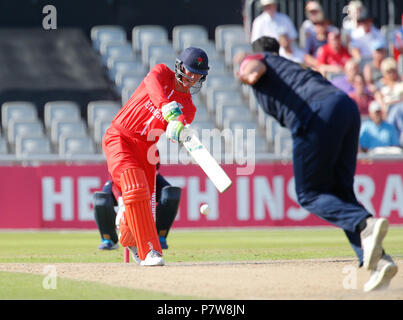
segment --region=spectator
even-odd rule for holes
[[[302,64],[304,63],[304,55],[305,55],[304,51],[300,49],[297,45],[290,40],[286,32],[280,32],[279,41],[280,48],[279,51],[279,55],[297,63]]]
[[[317,57],[318,69],[322,74],[324,76],[329,76],[329,74],[333,74],[342,73],[344,69],[345,64],[351,57],[349,53],[347,48],[342,45],[341,40],[340,33],[338,30],[329,32],[327,38],[327,43],[318,49]]]
[[[305,64],[312,68],[316,68],[317,64],[316,58],[318,49],[322,46],[326,44],[327,42],[328,27],[330,26],[330,21],[325,18],[319,20],[314,22],[315,30],[315,36],[307,38],[305,49]]]
[[[343,8],[343,13],[348,15],[343,19],[342,26],[342,34],[346,35],[346,44],[348,43],[351,37],[351,33],[357,29],[358,27],[358,19],[360,16],[361,12],[366,10],[366,9],[361,1],[353,0],[354,1],[350,1],[348,5]]]
[[[269,36],[279,40],[279,30],[285,29],[287,33],[290,40],[294,42],[298,36],[296,29],[293,23],[289,17],[285,14],[277,12],[277,0],[260,0],[263,12],[258,16],[254,20],[252,25],[251,38],[251,42],[263,36]]]
[[[374,102],[374,97],[367,92],[365,84],[364,77],[360,74],[359,73],[354,76],[353,83],[354,91],[350,92],[348,95],[357,103],[360,113],[363,117],[368,115],[368,111],[369,105],[373,100]]]
[[[379,147],[383,147],[400,146],[398,133],[395,127],[389,123],[383,120],[382,112],[381,107],[375,100],[369,105],[369,119],[364,122],[361,127],[359,140],[360,144],[360,148],[362,152],[367,152],[372,149]]]
[[[315,36],[315,31],[314,22],[320,20],[324,19],[324,13],[322,8],[319,2],[315,1],[307,1],[305,8],[305,15],[307,18],[301,25],[300,30],[299,28],[300,46],[301,48],[305,48],[307,38]]]
[[[403,52],[403,14],[402,12],[401,19],[401,28],[395,32],[394,37],[393,50],[393,54],[396,61],[398,62],[399,55],[400,56]]]
[[[400,143],[402,147],[403,145],[403,102],[401,102],[391,106],[388,111],[386,121],[394,126],[397,130],[400,137]]]
[[[381,65],[381,70],[383,77],[381,81],[381,86],[380,90],[382,101],[380,102],[384,105],[386,112],[390,106],[399,102],[403,101],[403,82],[399,78],[397,70],[397,66],[396,62],[393,58],[389,57],[384,59]]]
[[[387,57],[387,52],[385,42],[381,41],[375,41],[372,45],[372,60],[364,65],[363,72],[364,77],[366,85],[371,93],[373,93],[378,90],[379,82],[382,79],[381,66],[382,61]]]
[[[354,91],[353,82],[354,78],[358,73],[359,75],[359,64],[356,60],[352,58],[346,62],[344,69],[344,75],[341,75],[336,77],[331,80],[332,84],[348,94]]]
[[[351,41],[350,45],[351,55],[355,58],[359,60],[364,59],[372,59],[372,49],[371,45],[376,41],[381,41],[386,42],[380,30],[373,25],[373,19],[365,10],[362,11],[358,20],[358,28],[351,33]]]

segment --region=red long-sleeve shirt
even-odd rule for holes
[[[112,122],[114,126],[120,130],[123,134],[132,138],[137,138],[143,140],[158,141],[159,137],[166,129],[168,123],[164,120],[161,110],[162,106],[172,101],[176,101],[182,105],[182,115],[177,119],[186,125],[191,123],[195,117],[196,108],[189,93],[183,93],[175,90],[175,73],[164,64],[158,64],[152,69],[144,79],[128,101],[120,110]],[[155,140],[151,139],[155,136]]]

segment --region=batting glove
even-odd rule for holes
[[[169,122],[178,118],[182,113],[181,109],[184,107],[176,101],[173,101],[163,106],[162,107],[162,114],[164,119],[168,122]]]
[[[169,122],[166,130],[166,134],[167,138],[171,140],[171,141],[180,142],[180,135],[183,129],[184,129],[184,125],[179,121],[175,120]]]

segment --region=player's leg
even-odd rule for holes
[[[157,231],[161,245],[162,249],[168,249],[168,245],[166,241],[169,232],[176,217],[178,210],[180,198],[181,190],[179,187],[173,187],[166,181],[162,175],[158,174],[156,180],[156,197],[157,201],[156,216],[156,223]]]
[[[125,212],[124,216],[132,235],[134,236],[139,256],[142,261],[141,265],[163,265],[162,252],[158,237],[154,220],[152,215],[151,202],[151,195],[148,182],[144,170],[140,168],[129,168],[122,173],[120,180],[123,200],[125,207]]]
[[[94,192],[94,212],[95,220],[101,236],[102,242],[98,248],[102,250],[109,250],[118,248],[118,237],[115,228],[115,213],[114,206],[116,202],[111,191],[111,181],[107,181],[104,186],[102,192]]]

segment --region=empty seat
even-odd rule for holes
[[[112,58],[125,58],[129,60],[134,60],[137,58],[136,57],[133,50],[131,45],[129,44],[115,44],[107,47],[105,54],[102,55],[102,61],[104,65],[107,65],[109,59]]]
[[[113,46],[117,46],[126,45],[130,43],[125,39],[119,39],[113,40],[113,39],[109,41],[105,41],[100,44],[100,47],[99,52],[101,56],[105,56],[109,48]]]
[[[52,153],[50,139],[46,136],[41,136],[37,137],[19,137],[16,142],[16,146],[15,151],[17,156],[33,155],[42,154],[48,154]]]
[[[175,68],[176,55],[174,55],[170,54],[172,55],[167,55],[162,57],[160,56],[154,56],[150,58],[149,67],[149,69],[152,69],[155,65],[160,64],[164,64],[169,67],[173,72]]]
[[[166,29],[161,25],[140,25],[136,26],[132,29],[132,45],[135,52],[141,52],[143,48],[143,43],[147,42],[151,42],[168,41],[168,33]]]
[[[207,54],[209,61],[209,62],[214,59],[218,59],[222,56],[220,54],[216,49],[215,44],[214,42],[207,39],[190,38],[188,39],[184,39],[183,48],[192,47],[197,47],[203,49]]]
[[[127,74],[127,73],[115,78],[117,78],[115,82],[119,92],[125,87],[129,87],[128,86],[136,88],[138,87],[144,78],[143,76]]]
[[[82,137],[65,136],[61,138],[59,146],[59,155],[83,155],[94,154],[96,150],[95,147],[94,142],[92,138],[88,136]]]
[[[94,126],[97,119],[107,120],[107,121],[111,122],[120,109],[121,107],[120,103],[113,101],[108,101],[93,101],[88,104],[87,109],[87,113],[88,127],[92,130]]]
[[[209,77],[214,74],[223,74],[227,72],[226,66],[224,60],[222,59],[210,59],[210,56],[209,58]]]
[[[59,143],[61,137],[64,136],[86,136],[87,134],[87,128],[84,122],[85,121],[72,121],[56,120],[52,122],[51,133],[51,142],[55,145]]]
[[[249,115],[248,115],[243,118],[245,119],[240,120],[236,117],[232,118],[224,118],[223,121],[223,128],[225,129],[229,129],[233,130],[240,129],[244,130],[251,129],[258,131],[259,127],[255,120],[253,120],[251,116]]]
[[[208,40],[208,34],[207,30],[204,26],[200,25],[178,25],[173,28],[172,33],[172,40],[174,48],[178,53],[184,49],[184,43],[186,39],[190,39]]]
[[[197,111],[196,109],[196,112],[195,119],[197,119],[197,121],[208,121],[210,120],[207,108],[203,105],[201,104],[197,104],[195,103]]]
[[[236,104],[243,100],[240,92],[234,88],[227,88],[223,87],[225,88],[210,88],[207,93],[207,96],[206,105],[210,113],[213,114],[215,113],[215,108],[218,102],[221,101],[227,100],[229,102]]]
[[[33,103],[25,101],[11,101],[3,103],[1,112],[2,116],[2,125],[4,129],[7,129],[9,121],[13,119],[18,120],[35,120],[38,118],[37,113],[37,108]]]
[[[97,51],[100,51],[101,44],[105,42],[114,41],[123,41],[127,39],[126,31],[125,31],[123,27],[119,26],[94,26],[91,31],[91,35],[93,46]]]
[[[249,112],[248,107],[240,102],[238,102],[231,100],[224,99],[217,102],[215,110],[215,118],[217,126],[223,127],[223,123],[225,119],[240,120],[247,120],[251,118]]]
[[[150,44],[144,46],[144,48],[142,52],[142,60],[143,64],[149,66],[150,60],[153,57],[158,57],[162,58],[168,56],[173,56],[175,55],[175,51],[171,43],[148,43]]]
[[[34,136],[44,136],[44,130],[42,122],[38,120],[25,121],[19,120],[14,120],[14,119],[10,121],[8,131],[8,142],[13,145],[16,141],[18,137],[29,136],[33,137]]]
[[[109,76],[112,81],[116,78],[117,74],[121,72],[125,72],[129,71],[134,72],[138,72],[139,75],[145,75],[148,71],[148,70],[143,64],[141,61],[136,61],[118,60],[120,61],[116,61],[111,69],[109,69]]]
[[[44,107],[44,119],[46,130],[50,130],[53,120],[69,120],[73,121],[74,120],[79,121],[81,118],[81,112],[80,108],[78,104],[72,101],[52,101],[46,103]]]
[[[246,42],[246,37],[243,25],[235,25],[232,24],[228,25],[220,25],[215,28],[215,42],[217,51],[222,52],[224,52],[225,48],[227,42],[232,40],[235,39],[241,40]]]
[[[201,94],[205,96],[208,94],[208,91],[218,89],[224,89],[228,88],[235,89],[240,85],[238,83],[230,73],[224,72],[222,73],[217,73],[209,74],[201,90]]]
[[[6,138],[4,137],[0,137],[0,154],[7,154],[8,152],[8,143]]]

